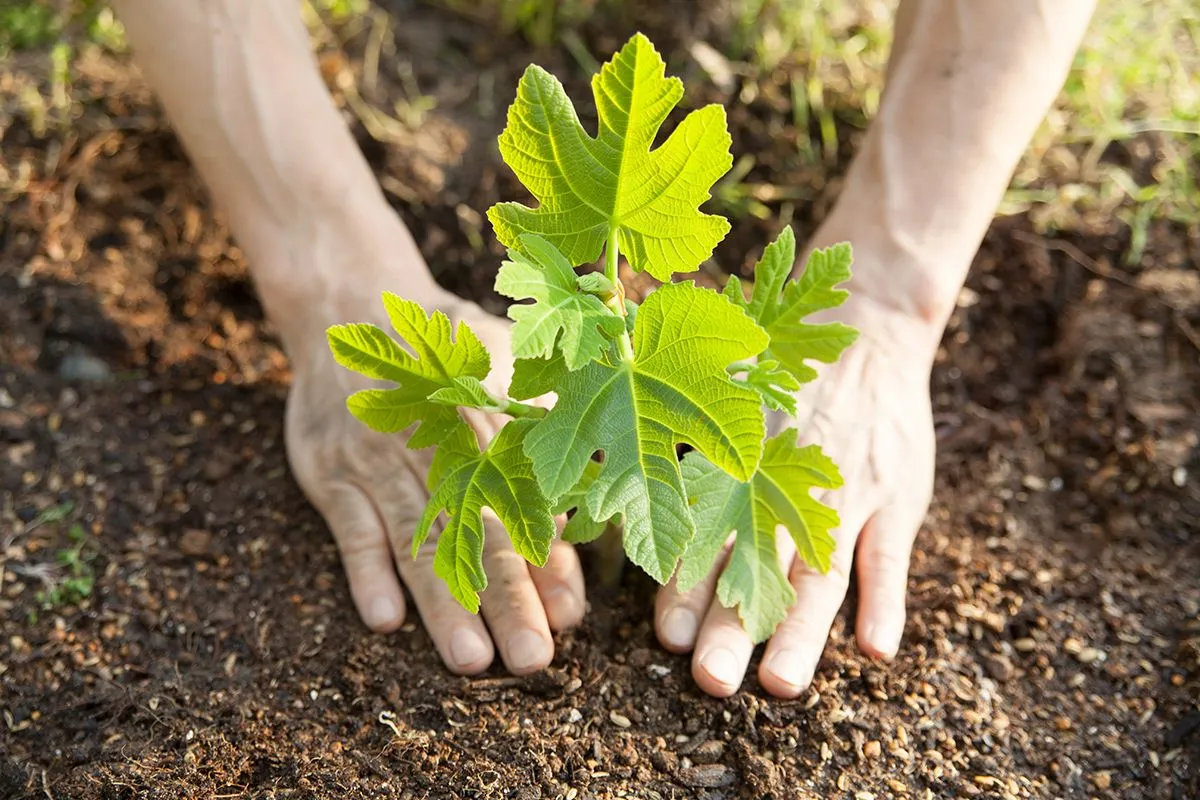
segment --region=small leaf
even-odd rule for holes
[[[616,524],[619,514],[606,521],[593,519],[587,507],[586,497],[601,470],[601,463],[591,459],[587,465],[583,475],[575,487],[560,498],[553,508],[555,514],[563,514],[573,510],[575,512],[567,521],[562,532],[563,541],[574,544],[583,544],[599,538],[606,530],[610,524]]]
[[[347,407],[361,421],[376,431],[388,433],[400,432],[420,422],[407,443],[410,448],[429,447],[449,435],[461,419],[454,409],[428,401],[429,396],[440,389],[454,387],[456,379],[469,377],[481,380],[490,372],[490,359],[483,345],[466,324],[460,322],[454,335],[448,318],[439,310],[428,316],[419,304],[384,292],[383,301],[393,327],[411,352],[374,325],[358,323],[332,326],[326,334],[336,362],[367,377],[397,383],[397,388],[361,390],[348,398]]]
[[[810,489],[838,489],[843,483],[835,464],[815,446],[797,447],[797,430],[789,429],[767,441],[757,472],[748,482],[739,482],[694,451],[683,458],[683,471],[698,531],[684,555],[677,582],[679,591],[687,592],[709,573],[729,533],[737,532],[733,548],[717,587],[718,599],[728,608],[737,607],[744,626],[756,644],[768,638],[787,614],[796,596],[779,562],[776,547],[776,531],[781,525],[791,534],[801,559],[823,574],[830,569],[835,543],[830,531],[840,523],[836,511],[810,496]]]
[[[577,279],[577,284],[580,290],[589,294],[595,295],[602,298],[615,292],[616,288],[612,282],[602,273],[596,272],[581,274]]]
[[[545,564],[556,529],[549,502],[541,492],[533,475],[532,465],[523,450],[524,439],[536,423],[531,420],[521,419],[508,422],[483,452],[461,460],[446,473],[430,499],[417,525],[412,550],[414,558],[430,533],[433,522],[444,511],[448,520],[439,536],[434,559],[434,573],[446,581],[452,595],[473,614],[479,609],[478,593],[488,586],[482,560],[484,544],[483,508],[490,508],[503,524],[516,552],[538,567]]]
[[[677,443],[688,443],[721,467],[742,479],[749,479],[761,456],[765,426],[758,393],[732,382],[725,370],[730,363],[756,355],[767,343],[767,335],[740,310],[716,293],[688,283],[667,284],[650,294],[640,309],[633,339],[634,361],[594,362],[564,377],[556,406],[530,433],[525,446],[541,488],[549,497],[558,499],[578,483],[597,451],[605,452],[599,474],[587,494],[587,508],[593,520],[607,520],[618,514],[623,515],[625,549],[631,560],[661,583],[666,581],[694,532],[675,450]]]
[[[785,412],[794,415],[797,409],[797,403],[794,393],[800,389],[800,383],[789,371],[782,369],[777,361],[767,360],[749,366],[744,377],[733,377],[734,382],[740,385],[744,385],[757,391],[765,404],[773,410]]]
[[[509,307],[508,315],[515,323],[512,330],[513,355],[518,358],[550,358],[558,346],[569,370],[575,370],[601,355],[607,348],[612,338],[622,332],[622,321],[595,296],[580,292],[572,265],[547,240],[539,236],[524,235],[519,238],[520,250],[512,249],[496,276],[495,288],[498,293],[516,300],[533,299],[534,304],[516,304]]]
[[[549,239],[575,267],[596,261],[613,231],[632,268],[667,282],[672,274],[692,272],[709,257],[731,226],[723,217],[701,213],[697,208],[710,197],[713,184],[733,166],[724,108],[714,104],[690,113],[658,149],[650,150],[666,118],[684,95],[683,83],[677,78],[665,78],[665,63],[646,37],[638,33],[593,77],[592,86],[599,119],[598,137],[587,134],[560,82],[537,65],[525,70],[499,142],[502,157],[540,204],[536,210],[517,203],[498,203],[487,212],[499,240],[508,247],[516,246],[522,233],[536,233]]]
[[[517,359],[514,363],[514,373],[509,389],[509,397],[515,400],[527,400],[539,397],[554,391],[562,379],[568,372],[566,365],[560,353],[549,359]]]
[[[479,379],[473,377],[455,378],[452,386],[437,390],[428,397],[430,401],[439,404],[454,407],[462,407],[487,410],[495,410],[497,406]]]
[[[732,277],[726,286],[724,294],[747,311],[771,336],[771,344],[764,358],[776,360],[802,384],[817,378],[817,372],[805,362],[809,359],[831,364],[858,338],[858,331],[842,323],[805,323],[804,318],[816,312],[840,306],[849,295],[848,291],[834,287],[849,280],[852,255],[850,245],[842,243],[826,249],[814,249],[799,279],[788,280],[795,258],[795,237],[791,227],[785,227],[778,238],[764,250],[763,256],[756,265],[752,296],[748,301],[744,296],[740,281]]]

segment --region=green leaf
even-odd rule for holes
[[[463,459],[446,472],[434,491],[417,525],[413,542],[413,558],[429,535],[433,522],[444,510],[447,520],[438,540],[434,560],[434,573],[446,581],[452,595],[473,614],[479,609],[478,593],[488,586],[483,564],[484,533],[483,510],[486,506],[500,519],[517,553],[539,567],[545,564],[556,529],[549,502],[539,489],[531,464],[523,449],[525,438],[535,424],[533,420],[520,419],[508,422],[481,454],[477,448],[473,456]]]
[[[672,274],[692,272],[707,259],[731,227],[723,217],[701,213],[697,208],[709,198],[713,184],[733,166],[724,108],[713,104],[690,113],[658,149],[650,150],[667,116],[684,95],[680,79],[664,77],[665,63],[646,37],[638,33],[593,77],[592,86],[599,117],[598,137],[588,136],[560,82],[543,69],[532,65],[525,71],[499,143],[502,157],[540,204],[536,210],[517,203],[499,203],[487,212],[500,242],[513,248],[524,232],[543,235],[576,266],[596,261],[613,231],[632,268],[667,282]]]
[[[767,441],[758,470],[748,482],[739,482],[697,453],[690,453],[683,459],[683,472],[698,532],[685,553],[677,581],[680,591],[688,591],[709,573],[729,533],[736,532],[733,549],[716,587],[719,601],[728,608],[737,607],[745,629],[756,643],[766,640],[786,616],[796,596],[779,561],[776,546],[776,527],[786,527],[805,562],[822,573],[829,571],[835,543],[830,531],[840,523],[836,511],[810,496],[811,488],[838,489],[843,482],[835,464],[815,446],[797,447],[797,430],[789,429]]]
[[[615,523],[619,515],[615,515],[608,520],[597,520],[593,518],[586,505],[586,496],[600,473],[602,464],[594,460],[589,460],[583,475],[577,484],[557,501],[553,509],[554,514],[563,514],[573,510],[576,511],[568,520],[562,532],[563,541],[574,544],[583,544],[599,538],[606,530],[609,524]]]
[[[514,363],[514,373],[509,389],[509,397],[515,400],[529,400],[553,392],[568,371],[561,353],[549,359],[517,359]]]
[[[481,342],[465,323],[460,322],[453,334],[449,319],[440,310],[428,316],[419,304],[384,292],[383,301],[391,324],[411,353],[376,325],[358,323],[334,326],[328,329],[327,338],[336,362],[367,377],[399,384],[396,388],[362,390],[348,397],[347,406],[356,417],[376,431],[391,433],[403,431],[415,423],[420,423],[406,444],[411,448],[422,448],[435,444],[451,434],[461,418],[455,409],[428,400],[430,395],[441,389],[455,387],[457,378],[485,379],[490,370],[490,357]]]
[[[795,258],[795,237],[791,227],[785,227],[778,238],[764,250],[763,256],[756,265],[752,297],[747,301],[739,280],[735,276],[727,283],[724,294],[743,308],[768,331],[772,341],[764,358],[775,359],[802,384],[818,377],[816,371],[805,362],[809,359],[831,364],[858,338],[858,331],[842,323],[807,323],[802,320],[813,313],[840,306],[850,294],[847,290],[834,288],[851,277],[852,252],[850,245],[844,243],[813,251],[800,278],[788,280]]]
[[[601,297],[612,294],[616,291],[616,286],[603,273],[597,272],[591,272],[578,276],[577,281],[577,285],[581,291]]]
[[[633,339],[634,361],[594,362],[563,378],[557,404],[529,435],[525,447],[545,495],[557,499],[576,486],[596,451],[604,451],[602,469],[587,494],[587,507],[593,521],[623,515],[625,548],[631,560],[660,582],[665,582],[694,532],[675,449],[678,443],[690,444],[713,462],[744,481],[752,475],[761,456],[765,428],[762,407],[755,391],[733,383],[725,370],[730,363],[757,355],[769,343],[766,334],[742,311],[719,295],[688,282],[661,286],[641,304]]]
[[[473,377],[455,378],[451,386],[433,392],[428,398],[431,402],[452,407],[462,407],[489,410],[495,410],[497,406],[479,379]]]
[[[797,409],[797,403],[794,393],[800,389],[800,383],[790,372],[780,367],[779,362],[772,360],[767,360],[748,366],[744,377],[733,377],[734,382],[751,388],[758,392],[764,403],[773,410],[785,412],[794,415]]]
[[[623,320],[608,309],[598,297],[580,291],[573,267],[551,243],[539,236],[528,234],[519,237],[520,249],[511,249],[496,278],[495,288],[498,293],[516,300],[533,299],[533,305],[520,304],[509,306],[508,315],[515,323],[512,329],[513,355],[518,358],[550,358],[558,347],[562,352],[568,369],[575,370],[601,355],[623,328]]]

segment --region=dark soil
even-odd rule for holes
[[[78,67],[79,118],[71,130],[37,131],[17,100],[19,86],[46,74],[41,59],[16,62],[0,78],[0,595],[0,798],[554,798],[1049,797],[1198,798],[1200,785],[1200,242],[1165,224],[1154,226],[1141,264],[1121,263],[1128,234],[1119,226],[1042,240],[1020,216],[997,222],[983,246],[935,370],[933,388],[940,441],[938,492],[911,569],[911,616],[903,652],[887,667],[858,655],[846,617],[839,620],[812,690],[795,703],[770,699],[752,684],[728,701],[704,697],[691,682],[687,660],[661,651],[651,631],[652,582],[630,570],[615,597],[591,581],[591,610],[582,629],[560,636],[555,664],[542,676],[458,678],[445,672],[419,623],[389,637],[367,634],[356,618],[330,536],[289,475],[280,437],[288,369],[258,304],[243,263],[145,89],[121,62],[93,55]],[[410,62],[419,89],[439,101],[411,140],[382,146],[359,129],[363,146],[445,285],[498,308],[486,291],[500,255],[478,215],[496,200],[521,195],[492,144],[520,69],[533,59],[569,77],[573,95],[586,98],[583,72],[564,51],[532,52],[519,38],[421,6],[402,4],[396,51],[383,50],[378,87],[366,99],[386,110],[405,92],[396,67]],[[825,209],[839,173],[797,161],[784,74],[759,76],[755,93],[688,97],[728,103],[738,152],[759,156],[752,179],[816,187],[792,220],[803,236]],[[740,219],[718,255],[730,271],[743,271],[779,222]],[[685,34],[648,11],[634,21],[664,48],[692,87],[708,85],[684,51]],[[593,53],[609,53],[634,28],[625,19],[580,28]],[[366,31],[323,59],[328,74],[360,67]],[[74,595],[62,589],[70,575],[95,580]]]

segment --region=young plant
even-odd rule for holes
[[[570,514],[562,538],[581,543],[619,527],[627,557],[663,585],[676,571],[685,590],[709,573],[731,533],[736,537],[718,588],[719,601],[738,612],[756,642],[770,636],[795,598],[776,554],[776,528],[786,528],[804,561],[822,572],[829,569],[838,514],[809,495],[811,488],[837,489],[842,483],[837,467],[814,445],[800,446],[795,428],[767,437],[766,409],[795,413],[795,391],[817,376],[809,361],[833,363],[858,334],[839,322],[809,323],[805,317],[845,301],[851,254],[846,244],[813,253],[799,278],[791,279],[796,243],[789,227],[764,251],[749,298],[734,277],[720,293],[672,276],[696,271],[730,230],[727,220],[698,210],[733,163],[724,109],[714,104],[689,113],[659,147],[653,147],[662,125],[684,94],[680,79],[665,77],[665,64],[648,39],[638,34],[592,77],[599,122],[597,136],[586,133],[559,80],[535,65],[525,71],[499,143],[503,158],[537,200],[537,208],[502,202],[487,212],[497,237],[509,253],[494,283],[499,293],[518,302],[509,308],[515,373],[505,398],[485,389],[490,357],[471,330],[389,293],[382,298],[400,343],[373,325],[347,324],[329,329],[330,348],[343,366],[396,387],[361,391],[348,399],[349,411],[374,430],[399,433],[413,427],[408,448],[437,447],[428,481],[431,498],[415,532],[414,557],[441,515],[446,520],[435,549],[434,568],[463,606],[474,612],[488,580],[483,568],[484,506],[502,521],[517,552],[534,565],[544,565],[556,530],[555,515]],[[621,254],[632,268],[664,283],[639,305],[626,298],[617,270]],[[460,410],[477,409],[510,417],[497,436],[482,447]],[[551,393],[558,399],[550,410],[520,402]],[[602,260],[604,271],[575,271]]]

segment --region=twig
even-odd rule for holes
[[[1022,231],[1013,231],[1012,237],[1027,244],[1038,245],[1061,252],[1073,261],[1091,272],[1103,278],[1110,279],[1131,287],[1140,289],[1134,281],[1101,265],[1081,251],[1074,245],[1068,242],[1049,240],[1042,237],[1037,237]]]

